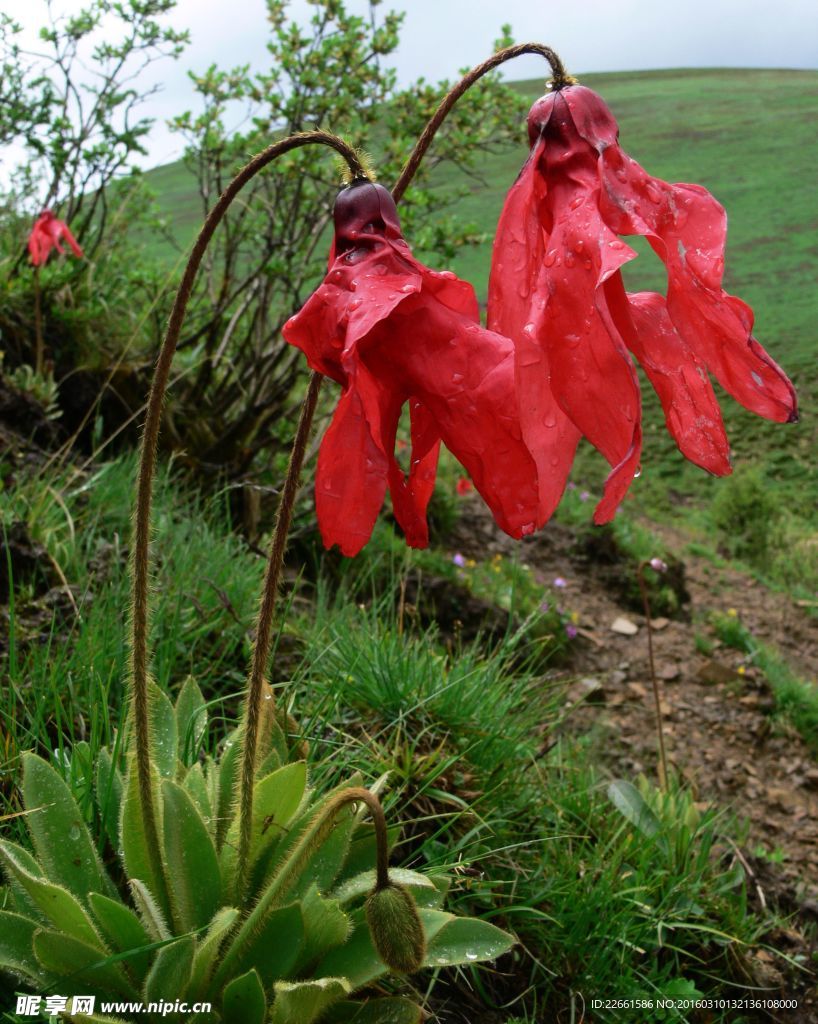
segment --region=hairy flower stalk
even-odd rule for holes
[[[335,825],[338,813],[351,804],[365,804],[372,816],[376,843],[376,881],[373,893],[384,891],[392,886],[388,870],[388,836],[385,816],[379,800],[371,791],[362,787],[352,787],[332,795],[315,815],[276,870],[274,879],[265,889],[263,895],[246,918],[232,940],[229,951],[222,962],[214,980],[216,986],[221,979],[229,977],[233,963],[242,953],[246,945],[264,924],[271,912],[282,906],[292,885],[297,881],[307,861],[321,846]]]
[[[355,177],[365,176],[355,151],[338,137],[325,132],[308,132],[290,136],[274,143],[251,160],[233,179],[208,215],[191,252],[176,296],[155,368],[147,405],[140,452],[131,561],[132,590],[131,605],[131,645],[132,711],[134,720],[137,778],[149,856],[154,877],[164,878],[156,810],[151,782],[148,664],[150,538],[152,493],[162,406],[171,366],[196,276],[209,242],[232,202],[247,183],[260,171],[279,156],[307,145],[320,144],[336,150],[346,161]],[[252,812],[252,787],[248,787],[247,819]]]
[[[653,641],[653,630],[648,589],[644,574],[644,570],[649,567],[656,573],[667,573],[668,565],[657,556],[649,560],[641,562],[637,570],[637,576],[645,617],[648,642],[649,666],[653,692],[655,709],[659,756],[658,770],[660,787],[663,791],[667,789],[668,775],[667,761],[664,737],[664,730],[659,686],[655,668]]]
[[[392,191],[395,202],[399,202],[415,174],[436,133],[458,100],[482,77],[508,60],[527,54],[537,54],[543,56],[550,64],[553,76],[550,82],[553,89],[558,90],[575,82],[574,78],[568,74],[559,56],[550,47],[537,43],[523,43],[502,49],[464,75],[443,99],[419,138]]]

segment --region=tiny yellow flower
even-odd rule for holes
[[[746,671],[746,667],[744,665],[740,665],[737,670],[738,674],[742,676],[745,675]]]
[[[475,560],[473,559],[467,559],[466,564],[467,568],[474,568],[477,564]]]
[[[572,611],[569,616],[570,620],[573,624],[577,624],[580,619],[580,614],[576,611]]]
[[[730,617],[734,618],[738,616],[738,613],[736,609],[731,607],[727,611],[727,615]]]

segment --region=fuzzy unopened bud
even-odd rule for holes
[[[425,957],[426,947],[423,929],[414,899],[409,891],[403,886],[391,882],[384,888],[373,890],[365,903],[365,914],[376,952],[383,962],[392,970],[400,973],[409,974],[418,970],[422,965]]]

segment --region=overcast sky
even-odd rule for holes
[[[402,84],[421,76],[434,80],[453,76],[489,55],[502,23],[510,22],[516,41],[540,41],[556,48],[571,72],[699,66],[816,68],[818,64],[818,1],[809,0],[576,0],[572,3],[537,0],[384,0],[379,10],[396,9],[406,13],[400,48],[394,59]],[[171,19],[175,27],[191,29],[191,43],[178,63],[163,62],[158,77],[164,87],[146,112],[157,119],[148,164],[164,163],[180,154],[180,140],[165,130],[164,119],[196,104],[185,71],[202,69],[214,62],[224,67],[248,62],[259,69],[266,65],[265,0],[179,0]],[[0,0],[0,8],[24,23],[30,33],[44,23],[45,0]],[[507,66],[507,77],[519,79],[543,76],[543,61],[537,58],[521,58]],[[312,10],[307,0],[291,0],[292,16],[306,20]],[[82,8],[81,0],[54,0],[54,9],[74,12]],[[365,0],[348,0],[349,9],[363,13],[369,9]]]

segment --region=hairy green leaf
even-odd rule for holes
[[[215,836],[215,826],[213,820],[213,813],[207,784],[201,763],[197,761],[190,768],[184,778],[182,785],[196,806],[211,836]]]
[[[121,772],[114,766],[110,753],[106,748],[102,748],[97,757],[95,786],[97,804],[105,832],[114,848],[118,847],[122,796],[124,784]]]
[[[238,909],[230,907],[223,907],[216,913],[204,938],[199,945],[195,953],[189,990],[192,999],[198,1000],[204,997],[217,955],[224,939],[237,920],[239,915]]]
[[[120,844],[124,866],[130,881],[139,880],[146,886],[166,921],[171,920],[165,875],[157,876],[149,853],[135,760],[132,756],[126,781],[120,824]],[[160,835],[162,831],[162,803],[157,779],[154,774],[152,781],[154,804],[158,820],[157,825]]]
[[[24,916],[6,911],[0,911],[0,967],[33,980],[39,980],[34,959],[33,946],[33,936],[38,927],[38,923]]]
[[[390,868],[389,874],[390,880],[403,886],[412,892],[418,906],[435,908],[439,906],[442,896],[432,881],[427,876],[414,871],[398,868]],[[370,894],[375,887],[376,873],[373,869],[362,873],[337,886],[332,895],[342,905],[354,903],[361,900]]]
[[[114,896],[113,886],[104,871],[96,849],[79,808],[68,786],[56,770],[40,757],[28,753],[23,755],[23,770],[22,793],[27,812],[26,820],[42,869],[49,879],[65,887],[84,903],[91,891],[104,892]]]
[[[312,1024],[330,1007],[349,993],[350,987],[345,978],[321,978],[316,980],[292,983],[280,982],[275,985],[275,1000],[270,1024]]]
[[[118,953],[137,950],[150,944],[152,940],[141,921],[133,911],[124,904],[97,893],[92,893],[89,898],[91,911],[106,941]],[[124,962],[126,969],[131,968],[136,975],[140,977],[147,971],[151,958],[150,952],[135,952]]]
[[[180,758],[184,764],[189,764],[196,759],[207,724],[207,713],[205,700],[197,683],[193,676],[188,676],[183,685],[177,698],[175,708]]]
[[[13,876],[25,890],[40,912],[58,929],[97,948],[98,952],[104,949],[102,942],[85,909],[75,896],[65,888],[41,877],[37,877],[27,872],[16,859],[6,843],[0,840],[0,859],[7,873]]]
[[[222,1000],[223,1024],[264,1024],[267,1006],[264,990],[258,974],[255,970],[251,970],[230,982],[225,988]]]
[[[214,845],[202,818],[189,796],[181,786],[167,779],[162,784],[164,805],[163,824],[163,837],[170,899],[179,930],[186,931],[204,927],[209,924],[221,900],[221,875]]]
[[[297,960],[304,942],[304,927],[300,904],[294,903],[271,912],[251,929],[241,929],[226,950],[221,964],[214,977],[214,986],[217,990],[230,977],[241,974],[252,968],[257,970],[266,990],[276,981],[289,976]]]
[[[308,968],[332,949],[343,944],[351,932],[351,921],[341,908],[338,900],[325,898],[320,895],[317,887],[312,885],[300,903],[304,926],[305,940],[298,959],[292,971],[297,976],[305,976]]]
[[[67,980],[59,983],[63,985],[69,980],[75,991],[83,992],[83,986],[88,986],[92,993],[123,996],[133,998],[137,996],[137,992],[128,981],[120,965],[107,962],[106,954],[68,933],[39,928],[32,939],[36,959],[42,968]]]
[[[177,772],[178,736],[176,712],[169,698],[155,683],[151,682],[149,686],[149,705],[151,744],[151,757],[161,776],[168,778],[174,778]]]
[[[327,1024],[420,1024],[423,1018],[423,1008],[403,997],[374,998],[365,1002],[351,1001],[343,1001],[330,1008],[321,1020]]]
[[[164,941],[170,938],[170,933],[167,921],[153,896],[143,882],[137,879],[132,879],[129,883],[134,903],[137,909],[140,919],[152,941],[157,942]]]
[[[188,935],[161,948],[158,952],[144,985],[143,998],[147,1002],[171,999],[184,999],[189,981],[191,977],[195,944],[193,937]]]
[[[251,871],[260,860],[264,860],[283,838],[304,800],[307,778],[306,764],[301,761],[283,766],[255,784],[254,792],[250,850],[250,861]],[[236,879],[237,867],[237,852],[239,841],[239,821],[237,817],[232,823],[220,855],[221,869],[227,891],[231,891]]]
[[[450,966],[490,960],[494,960],[511,949],[515,943],[514,937],[491,924],[477,919],[461,917],[452,917],[429,942],[426,957],[426,964],[433,966]]]

